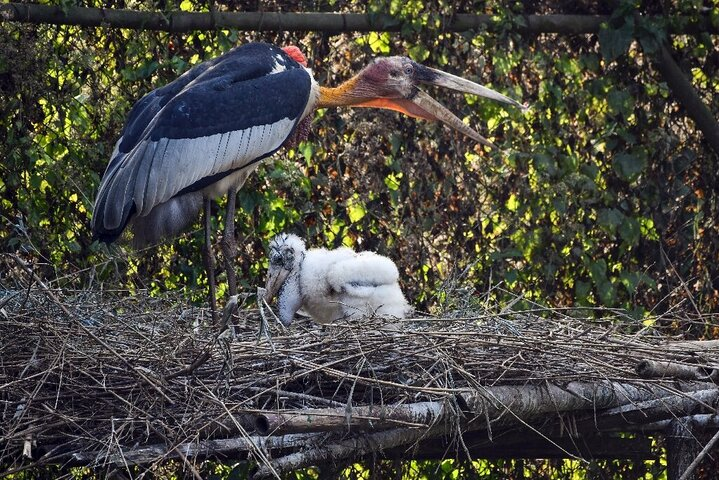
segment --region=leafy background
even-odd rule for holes
[[[66,287],[115,289],[182,290],[189,299],[201,303],[206,283],[200,255],[201,235],[199,223],[178,241],[136,252],[125,243],[107,248],[92,242],[89,224],[96,189],[130,106],[145,93],[168,82],[193,65],[252,39],[302,47],[320,83],[332,85],[346,79],[376,55],[405,54],[420,62],[473,79],[531,104],[529,114],[473,97],[435,91],[444,104],[501,146],[503,152],[491,152],[443,127],[372,109],[317,111],[310,140],[265,162],[240,193],[237,223],[241,252],[237,269],[245,291],[263,282],[266,241],[281,230],[299,233],[313,246],[349,246],[386,253],[399,264],[404,290],[419,310],[434,313],[473,305],[485,291],[500,301],[510,292],[545,305],[624,308],[628,326],[649,324],[668,310],[693,314],[717,312],[718,299],[717,157],[671,95],[652,58],[658,43],[667,37],[682,68],[714,115],[719,118],[719,38],[705,34],[666,36],[666,23],[635,20],[634,14],[706,16],[717,23],[717,3],[680,0],[664,2],[554,2],[438,1],[222,1],[215,6],[232,11],[348,11],[393,14],[403,26],[400,33],[253,33],[220,31],[173,34],[162,32],[3,23],[0,32],[0,130],[6,133],[0,144],[0,243],[4,251],[24,253],[46,277]],[[528,13],[613,14],[612,21],[597,35],[527,35],[518,30]],[[502,23],[496,32],[443,33],[440,22],[455,13],[493,13]],[[207,11],[206,1],[103,1],[103,7]],[[694,337],[718,336],[711,322],[689,322],[675,327]],[[451,285],[463,285],[462,295],[446,295]],[[100,6],[93,1],[61,3]],[[222,214],[214,227],[222,228]]]

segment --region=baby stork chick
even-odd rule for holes
[[[322,248],[307,250],[302,239],[292,234],[279,234],[269,243],[269,266],[264,299],[269,302],[278,292],[279,320],[288,327],[297,312],[301,309],[319,323],[327,323],[339,320],[354,319],[375,315],[388,317],[403,318],[412,312],[398,284],[399,271],[391,259],[372,252],[357,253],[346,247],[330,250]]]

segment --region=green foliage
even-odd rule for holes
[[[135,101],[198,63],[251,39],[300,44],[321,84],[338,84],[377,55],[407,54],[418,61],[473,79],[531,104],[529,113],[470,96],[432,92],[453,111],[502,147],[501,153],[481,148],[441,126],[369,109],[318,111],[310,140],[265,162],[238,195],[239,276],[242,288],[251,291],[264,280],[266,240],[282,230],[302,234],[311,246],[346,246],[376,250],[397,260],[404,288],[420,311],[442,311],[441,286],[458,275],[479,294],[501,284],[533,301],[550,304],[621,307],[639,320],[679,305],[688,292],[703,311],[715,311],[719,302],[717,287],[719,240],[714,223],[717,216],[717,158],[688,123],[652,63],[652,55],[666,36],[666,24],[634,14],[698,15],[692,2],[676,1],[659,13],[635,2],[622,2],[618,8],[577,6],[574,12],[505,2],[340,1],[292,4],[292,10],[365,11],[401,30],[397,33],[330,34],[249,34],[233,31],[171,33],[2,24],[0,50],[0,127],[6,134],[0,144],[0,204],[2,249],[28,254],[48,278],[62,278],[66,270],[86,270],[86,285],[161,291],[181,289],[191,301],[203,301],[206,282],[200,255],[200,223],[176,241],[135,253],[125,244],[106,248],[93,243],[88,227],[96,188],[127,113]],[[716,38],[701,35],[673,37],[673,45],[697,88],[714,112],[719,111]],[[570,13],[611,14],[610,22],[595,36],[548,36],[532,39],[515,32],[526,13]],[[490,12],[502,21],[497,32],[444,33],[441,23],[455,13]],[[188,1],[144,3],[141,8],[206,11],[207,3]],[[214,226],[221,230],[224,202],[219,201]],[[248,9],[244,2],[226,2],[220,8]],[[283,2],[269,3],[264,8],[290,10]]]

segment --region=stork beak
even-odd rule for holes
[[[473,94],[512,105],[526,111],[528,108],[517,101],[491,89],[452,74],[418,64],[415,64],[415,69],[419,81],[423,83],[439,86],[455,90],[464,93]]]
[[[280,267],[278,268],[270,268],[268,271],[268,277],[266,281],[265,288],[264,300],[269,303],[279,291],[282,286],[289,275],[290,271],[284,268]]]
[[[497,149],[496,145],[481,135],[475,130],[466,124],[443,105],[427,94],[418,89],[413,99],[408,100],[421,110],[422,113],[421,118],[439,121],[482,144]]]
[[[527,108],[515,100],[493,90],[463,78],[413,62],[416,80],[421,83],[434,85],[447,88],[464,93],[473,94],[512,105],[525,111]],[[470,127],[445,107],[427,94],[417,88],[415,96],[408,100],[422,112],[421,118],[439,121],[480,143],[496,149],[496,145],[491,142]]]

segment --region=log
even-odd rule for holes
[[[643,433],[660,432],[665,432],[669,427],[671,422],[675,420],[674,418],[671,419],[661,420],[630,426],[618,426],[606,429],[602,429],[602,431],[635,431]],[[719,429],[719,417],[715,414],[698,414],[679,418],[682,419],[691,420],[695,428],[704,430],[711,429]]]
[[[385,449],[411,444],[415,442],[426,435],[431,436],[444,432],[440,425],[427,429],[412,429],[406,428],[389,430],[345,439],[325,444],[318,448],[303,450],[286,456],[273,459],[270,466],[264,465],[257,469],[252,475],[251,479],[272,478],[273,470],[282,475],[307,466],[325,464],[329,462],[337,463],[347,458],[360,458]]]
[[[659,361],[643,360],[637,364],[636,371],[638,375],[644,378],[673,378],[689,380],[697,380],[710,375],[710,372],[706,372],[701,367],[682,364],[672,361]]]
[[[257,415],[255,421],[255,428],[261,435],[274,435],[292,432],[339,431],[345,429],[357,431],[384,430],[405,426],[427,427],[445,414],[444,402],[420,402],[411,404],[346,408],[312,409],[289,412],[268,413],[264,412]]]
[[[5,3],[0,6],[0,21],[12,21],[38,24],[75,25],[87,27],[106,27],[175,32],[184,32],[196,30],[233,29],[244,31],[313,31],[342,32],[401,31],[404,23],[401,19],[384,14],[334,13],[305,12],[301,13],[262,12],[153,12],[124,9],[106,9],[74,6],[48,5],[24,3]],[[607,23],[611,17],[604,15],[526,15],[513,28],[517,31],[529,34],[555,33],[566,34],[584,34],[597,33],[603,23]],[[457,14],[442,19],[437,30],[456,32],[484,29],[496,32],[507,27],[503,20],[484,14]],[[655,22],[666,22],[672,34],[719,33],[719,26],[713,24],[709,17],[699,17],[677,16],[668,18],[647,16],[647,20]]]
[[[65,461],[68,465],[99,465],[114,464],[118,466],[150,464],[161,458],[169,459],[190,458],[204,459],[213,458],[239,458],[251,451],[258,449],[269,451],[278,451],[311,447],[323,439],[326,435],[318,434],[291,434],[283,436],[251,436],[244,438],[234,438],[214,440],[205,440],[189,443],[184,443],[173,447],[163,444],[152,445],[135,448],[123,448],[122,454],[109,454],[105,451],[101,452],[78,452],[67,455]]]
[[[546,413],[604,409],[644,401],[665,400],[666,390],[653,391],[630,384],[606,382],[597,383],[571,382],[564,388],[550,384],[540,385],[487,387],[480,393],[459,395],[457,403],[447,400],[440,402],[421,402],[401,405],[299,410],[294,412],[260,413],[255,418],[255,428],[261,435],[324,431],[340,431],[345,430],[374,431],[402,426],[427,427],[454,417],[462,404],[466,407],[465,415],[481,422],[488,417],[495,423],[510,413],[510,418],[530,419]],[[706,384],[698,384],[693,388],[700,390],[708,388]],[[717,390],[710,389],[711,395],[719,394]],[[618,415],[627,413],[621,410]]]
[[[627,384],[604,382],[597,385],[571,381],[564,389],[553,385],[535,386],[504,386],[487,388],[484,395],[464,398],[469,410],[461,422],[453,421],[447,409],[438,408],[435,415],[426,428],[401,428],[362,435],[323,445],[319,448],[309,449],[272,460],[272,468],[281,474],[307,466],[358,458],[377,451],[409,446],[423,439],[428,439],[448,434],[458,428],[464,432],[518,424],[526,427],[527,423],[543,415],[589,409],[593,413],[577,424],[588,431],[596,426],[599,416],[597,411],[618,405],[604,413],[601,423],[613,427],[619,424],[689,415],[719,399],[719,389],[714,386],[700,390],[663,395],[666,391],[655,392]],[[255,474],[255,478],[268,478],[272,471],[268,466],[262,466]],[[518,434],[517,442],[522,442],[526,434],[525,429]],[[486,445],[491,446],[491,438]]]
[[[702,410],[707,402],[716,402],[719,398],[719,389],[710,389],[659,398],[652,401],[633,403],[607,410],[576,415],[572,412],[559,416],[546,416],[541,423],[528,423],[519,421],[508,430],[495,431],[489,439],[486,433],[481,437],[474,437],[471,444],[474,449],[486,449],[495,446],[520,445],[535,434],[545,438],[569,437],[578,439],[616,432],[638,431],[645,432],[644,425],[648,422],[656,426],[651,431],[660,431],[677,418],[687,418],[701,422],[708,428],[714,428],[716,415],[690,415],[691,413]],[[517,446],[517,451],[522,449]]]

